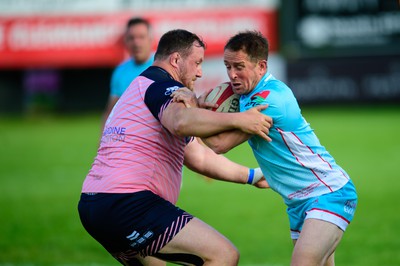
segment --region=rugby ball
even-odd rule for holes
[[[205,102],[215,103],[218,104],[218,108],[212,108],[209,110],[220,112],[239,112],[239,101],[240,95],[235,94],[232,89],[231,84],[230,82],[224,82],[214,88],[208,95],[205,100]]]

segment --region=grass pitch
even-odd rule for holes
[[[2,142],[0,150],[0,266],[65,265],[119,265],[84,230],[79,221],[77,207],[81,185],[95,155],[100,131],[100,113],[82,116],[55,116],[36,118],[0,117],[0,138]],[[397,202],[400,185],[400,173],[397,167],[400,163],[400,106],[365,106],[344,107],[338,106],[329,108],[311,107],[303,108],[303,114],[313,127],[321,142],[353,179],[359,194],[359,204],[354,220],[348,229],[336,253],[336,265],[400,265],[399,210]],[[284,204],[278,195],[270,190],[259,190],[253,187],[207,180],[185,168],[182,190],[178,205],[211,225],[228,237],[241,251],[240,265],[289,265],[292,248]],[[249,166],[257,165],[246,143],[226,154],[233,160]]]

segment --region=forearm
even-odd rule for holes
[[[218,155],[214,153],[209,149],[209,151],[200,160],[198,159],[194,164],[190,164],[186,163],[185,165],[190,169],[201,174],[217,180],[231,182],[235,183],[246,184],[249,174],[249,168],[236,163],[230,160],[222,155]],[[204,148],[207,149],[207,147]]]
[[[187,108],[181,103],[171,102],[162,113],[161,122],[163,126],[169,130],[172,134],[180,136],[195,136],[205,138],[215,135],[222,132],[237,129],[248,134],[252,134],[258,135],[270,142],[268,135],[273,120],[260,112],[267,107],[265,106],[257,106],[245,112],[229,113],[215,112],[198,108]]]
[[[250,169],[247,167],[236,163],[221,155],[216,154],[208,147],[199,143],[198,138],[196,138],[186,146],[185,151],[184,162],[185,166],[194,171],[203,175],[219,180],[224,181],[244,184],[246,183],[254,185],[259,188],[269,188],[268,184],[263,177],[263,174],[259,168],[254,169]]]
[[[186,136],[195,136],[203,138],[206,138],[224,131],[231,130],[236,128],[240,128],[240,116],[234,114],[213,112],[208,110],[197,108],[187,108],[175,111],[175,119],[173,129],[177,135]]]
[[[211,149],[216,153],[218,154],[222,154],[227,152],[233,148],[241,144],[250,138],[251,135],[250,135],[239,130],[229,130],[231,131],[226,131],[206,138],[202,138],[202,141]]]

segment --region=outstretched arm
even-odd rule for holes
[[[215,179],[230,182],[246,184],[247,182],[260,188],[268,188],[269,186],[267,182],[264,178],[261,171],[259,169],[255,170],[236,163],[221,155],[216,154],[209,148],[201,144],[195,139],[185,147],[185,151],[184,164],[190,169],[201,174],[209,177]]]
[[[238,130],[230,130],[215,135],[203,138],[202,141],[213,150],[217,154],[225,153],[238,145],[249,139],[251,135],[242,131]],[[218,105],[214,104],[212,106],[206,105],[205,99],[212,90],[211,89],[198,98],[196,96],[192,91],[186,88],[180,88],[174,92],[171,96],[174,102],[180,102],[184,103],[186,107],[198,107],[203,108],[218,107]],[[266,135],[267,142],[272,140]]]
[[[213,112],[205,109],[195,108],[186,108],[184,104],[180,102],[171,102],[165,109],[161,118],[161,123],[173,134],[181,136],[187,136],[208,137],[228,130],[237,129],[249,134],[255,134],[269,141],[268,133],[272,123],[272,119],[260,112],[268,106],[257,106],[245,112],[239,113],[225,113]]]

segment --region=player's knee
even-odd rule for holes
[[[220,252],[224,252],[224,254],[220,254],[219,257],[219,258],[223,258],[223,265],[238,265],[240,257],[240,255],[239,251],[235,246],[231,245],[228,245],[225,250],[224,250]]]
[[[229,256],[231,259],[231,265],[238,265],[240,257],[240,255],[239,251],[235,248],[236,249],[232,250],[231,254]]]
[[[227,245],[222,245],[217,249],[216,249],[209,253],[205,254],[204,258],[204,262],[208,265],[226,265],[233,266],[238,265],[240,254],[236,247],[230,244],[225,244]]]
[[[234,263],[236,266],[239,262],[240,257],[240,253],[238,249],[236,247],[235,250],[233,254],[232,253],[232,258],[234,258]]]

